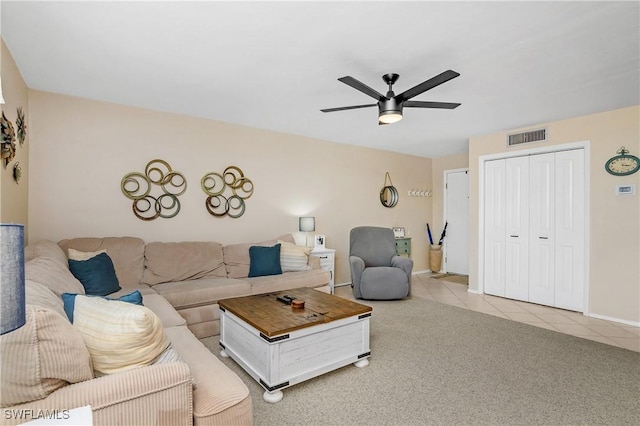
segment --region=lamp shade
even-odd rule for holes
[[[315,217],[300,217],[299,220],[299,231],[302,232],[311,232],[315,231]]]
[[[17,224],[0,224],[0,334],[4,334],[21,327],[25,324],[25,290],[24,235],[24,226]]]

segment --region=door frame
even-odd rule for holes
[[[466,172],[468,180],[470,178],[469,174],[470,172],[468,167],[466,168],[460,168],[447,170],[443,171],[443,194],[444,194],[442,202],[443,202],[443,222],[441,225],[443,228],[447,219],[447,190],[448,192],[447,183],[447,175],[451,173],[457,173]],[[444,259],[447,259],[447,245],[445,244],[443,248],[443,264],[444,267],[442,272],[447,273],[447,263]],[[467,253],[468,263],[468,270],[471,262],[470,260],[469,253]],[[470,206],[467,213],[468,219],[470,216]]]
[[[590,277],[589,273],[590,255],[590,141],[579,141],[570,143],[525,149],[521,149],[514,151],[483,155],[478,158],[478,224],[477,269],[478,273],[477,280],[478,286],[477,290],[468,289],[472,293],[484,294],[484,240],[485,236],[484,223],[484,199],[485,195],[484,180],[484,174],[485,162],[493,160],[547,153],[579,149],[584,149],[584,182],[585,188],[584,207],[584,274],[585,280],[583,292],[583,315],[589,315],[589,299]]]

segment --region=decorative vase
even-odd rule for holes
[[[441,270],[442,260],[442,245],[431,245],[430,248],[429,257],[430,269],[432,273],[436,273]]]

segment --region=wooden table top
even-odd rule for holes
[[[220,307],[232,313],[267,336],[271,337],[287,333],[304,328],[371,312],[372,307],[309,288],[295,289],[250,296],[225,299],[218,302]],[[277,300],[277,296],[288,295],[296,299],[305,300],[305,308],[298,309]]]

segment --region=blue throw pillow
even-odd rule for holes
[[[68,293],[64,293],[61,295],[64,305],[64,310],[71,323],[73,323],[75,305],[75,301],[77,294]],[[143,299],[141,293],[137,290],[122,296],[118,298],[113,298],[98,296],[90,296],[93,297],[101,297],[108,300],[122,301],[138,305],[143,305],[142,301]]]
[[[250,257],[250,264],[249,277],[253,277],[273,275],[277,275],[282,274],[282,271],[280,261],[280,250],[281,244],[277,244],[272,247],[254,246],[250,247],[249,251]]]
[[[92,295],[105,296],[121,289],[117,278],[112,260],[107,253],[101,253],[89,259],[80,261],[69,259],[69,268],[72,273],[82,284],[87,295]]]

